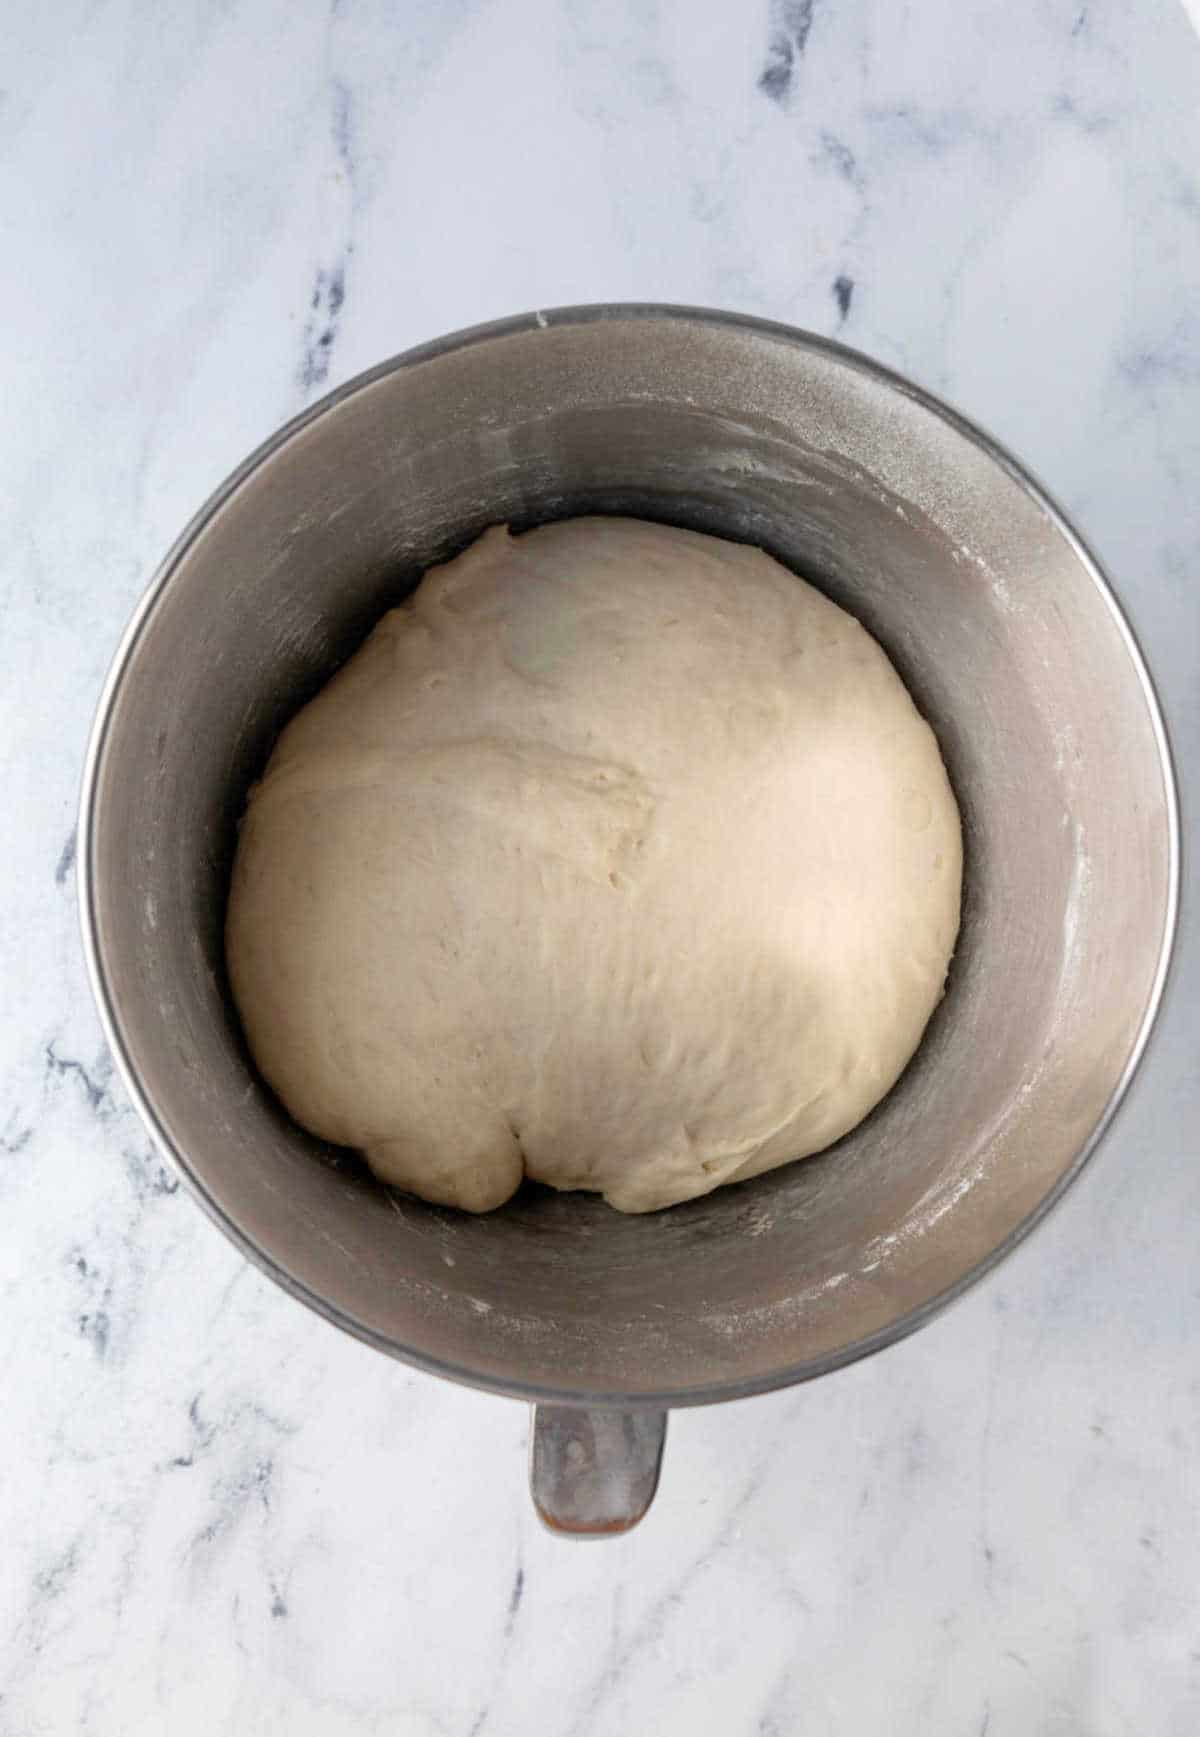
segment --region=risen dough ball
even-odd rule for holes
[[[961,866],[959,816],[935,741],[881,649],[855,620],[759,550],[631,519],[593,518],[553,524],[517,538],[495,527],[458,559],[434,571],[283,733],[244,818],[228,914],[228,960],[235,995],[257,1063],[295,1118],[321,1137],[361,1149],[380,1178],[431,1200],[482,1212],[505,1201],[526,1174],[557,1188],[597,1190],[624,1212],[663,1208],[819,1150],[852,1128],[889,1089],[911,1056],[941,992],[958,925]]]

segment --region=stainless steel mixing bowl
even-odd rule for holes
[[[431,1372],[539,1403],[533,1458],[535,1499],[548,1522],[573,1531],[621,1530],[652,1497],[667,1408],[745,1396],[821,1374],[907,1334],[1009,1252],[1080,1170],[1130,1081],[1159,1002],[1176,919],[1178,830],[1169,752],[1147,669],[1099,568],[1062,515],[1010,456],[943,405],[859,355],[793,330],[724,314],[640,306],[564,309],[460,333],[384,364],[323,401],[271,438],[208,502],[167,557],[118,652],[86,764],[80,856],[84,934],[98,1004],[124,1081],[153,1135],[229,1238],[296,1297],[371,1344]],[[762,545],[846,606],[882,641],[937,731],[962,809],[967,853],[964,922],[946,996],[903,1080],[864,1124],[825,1155],[660,1214],[624,1218],[594,1198],[529,1189],[491,1217],[474,1218],[394,1195],[291,1123],[251,1068],[225,984],[221,928],[236,820],[279,729],[427,568],[500,519],[519,527],[585,511],[658,518]]]

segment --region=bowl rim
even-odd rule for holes
[[[681,304],[632,302],[583,304],[536,310],[462,328],[406,350],[359,373],[281,425],[224,478],[181,531],[157,567],[119,642],[101,691],[84,758],[78,822],[78,904],[86,969],[106,1040],[127,1094],[158,1147],[191,1195],[240,1252],[291,1296],[349,1335],[410,1366],[479,1390],[532,1402],[656,1411],[748,1398],[820,1377],[895,1344],[926,1324],[983,1279],[1039,1226],[1081,1173],[1109,1130],[1146,1052],[1167,988],[1178,929],[1181,869],[1180,811],[1177,777],[1163,709],[1140,644],[1103,567],[1052,495],[1004,445],[975,422],[901,374],[852,348],[813,332],[747,314]],[[99,778],[117,699],[147,623],[187,552],[219,511],[249,477],[299,434],[378,381],[436,358],[498,339],[605,321],[689,323],[703,328],[732,330],[825,357],[918,404],[998,465],[1043,512],[1074,553],[1110,614],[1136,673],[1156,743],[1166,808],[1167,882],[1159,949],[1149,995],[1126,1062],[1091,1133],[1071,1163],[1031,1211],[986,1255],[951,1284],[889,1323],[834,1351],[762,1375],[634,1394],[617,1391],[580,1392],[534,1381],[506,1380],[397,1342],[311,1288],[233,1220],[171,1137],[139,1079],[117,1017],[98,933],[94,852]]]

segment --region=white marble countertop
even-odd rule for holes
[[[1163,689],[1185,782],[1199,771],[1200,45],[1178,0],[800,0],[577,4],[575,0],[57,2],[6,9],[0,99],[4,417],[0,421],[0,760],[6,831],[0,870],[0,1359],[0,1734],[333,1736],[671,1733],[746,1736],[1192,1737],[1200,1728],[1200,1097],[1192,1036],[1200,978],[1187,936],[1160,1035],[1113,1137],[1046,1228],[954,1310],[888,1353],[803,1390],[675,1417],[657,1506],[627,1540],[581,1548],[542,1534],[525,1497],[526,1410],[394,1366],[307,1313],[241,1261],[154,1158],[111,1073],[83,975],[74,909],[74,813],[84,735],[117,634],[169,540],[225,472],[284,418],[372,361],[457,326],[535,306],[613,298],[729,306],[837,334],[943,393],[1021,452],[1076,517],[1114,573]]]

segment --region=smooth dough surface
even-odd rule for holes
[[[226,933],[231,983],[257,1063],[294,1117],[322,1138],[362,1149],[378,1176],[430,1200],[484,1212],[508,1199],[525,1174],[561,1189],[596,1189],[622,1211],[659,1209],[822,1149],[853,1127],[889,1089],[907,1063],[941,994],[960,916],[960,819],[935,740],[881,649],[853,618],[759,550],[637,520],[584,517],[513,536],[494,526],[457,560],[434,570],[284,732],[247,809],[236,859]]]

